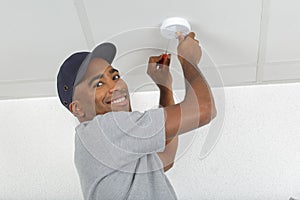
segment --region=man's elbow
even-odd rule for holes
[[[217,115],[217,110],[215,106],[215,105],[214,103],[211,107],[211,111],[210,116],[211,114],[211,120],[215,118]]]
[[[204,125],[209,124],[217,115],[217,111],[214,103],[207,103],[205,106],[201,106],[203,107],[199,110],[203,110],[202,111],[200,115],[199,123],[199,127],[200,127]]]
[[[172,163],[164,167],[164,172],[166,172],[173,167],[174,163],[173,161]]]

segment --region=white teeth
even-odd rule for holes
[[[124,101],[125,99],[125,97],[121,97],[121,98],[115,100],[110,103],[112,104],[119,103]]]

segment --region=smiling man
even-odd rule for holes
[[[115,111],[131,111],[130,103],[129,98],[128,88],[125,82],[120,78],[119,71],[111,66],[105,59],[96,57],[92,58],[82,79],[79,83],[75,85],[76,89],[74,91],[73,101],[69,105],[70,111],[78,118],[80,122],[91,120],[95,115],[104,114],[108,112]],[[108,47],[113,44],[106,43],[98,46],[99,51],[103,49],[100,48],[114,48],[113,46]]]
[[[62,65],[58,74],[57,81],[58,94],[62,103],[81,123],[76,127],[75,142],[75,163],[79,176],[84,199],[115,199],[127,199],[134,200],[147,199],[151,200],[162,199],[166,200],[177,199],[175,191],[164,172],[170,169],[173,165],[178,143],[178,135],[200,127],[210,122],[216,115],[214,101],[209,87],[197,66],[200,60],[202,52],[193,32],[187,36],[179,35],[178,58],[182,66],[185,79],[186,93],[184,100],[180,103],[174,104],[172,89],[172,77],[169,70],[170,54],[164,64],[159,64],[163,56],[150,56],[147,72],[160,89],[160,108],[148,110],[143,113],[132,110],[127,85],[121,77],[118,70],[111,65],[116,53],[116,47],[110,43],[99,44],[92,52],[81,52],[71,55]]]

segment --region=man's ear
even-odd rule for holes
[[[74,100],[74,101],[70,103],[69,108],[69,109],[73,114],[75,116],[78,118],[81,118],[85,116],[85,113],[81,106],[80,102],[78,100]]]

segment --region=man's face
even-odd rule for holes
[[[120,77],[119,71],[112,67],[109,63],[102,59],[98,58],[91,59],[91,61],[81,83],[75,89],[84,110],[89,115],[93,115],[104,114],[108,112],[115,111],[131,111],[130,100],[129,95],[128,88],[125,82]]]

